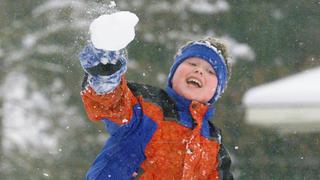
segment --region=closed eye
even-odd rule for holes
[[[208,69],[210,70],[207,70],[208,73],[214,75],[216,75],[215,71]]]
[[[192,66],[197,66],[197,64],[192,62],[190,62],[188,63]]]

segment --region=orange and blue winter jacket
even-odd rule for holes
[[[209,121],[214,113],[213,105],[207,105],[186,99],[178,94],[169,86],[164,90],[150,86],[127,82],[124,75],[126,62],[123,52],[102,52],[89,45],[83,51],[80,57],[81,64],[86,73],[81,94],[85,109],[90,120],[95,121],[101,121],[105,123],[106,130],[110,133],[110,137],[106,142],[87,173],[87,180],[98,180],[113,179],[117,180],[128,179],[138,179],[155,180],[159,179],[170,180],[196,180],[233,179],[230,169],[231,161],[227,151],[222,142],[221,131]],[[111,63],[100,63],[103,58],[119,60]],[[116,83],[114,87],[105,86],[106,83]],[[108,89],[106,93],[102,91]]]

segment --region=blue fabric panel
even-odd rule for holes
[[[209,124],[210,119],[215,113],[215,109],[213,108],[209,108],[205,115],[204,114],[201,130],[201,135],[209,139],[213,138],[212,136],[212,132],[213,130]]]
[[[105,118],[101,120],[104,122],[106,131],[111,135],[115,133],[120,127],[121,126],[113,122],[108,119]]]

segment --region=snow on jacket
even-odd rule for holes
[[[126,57],[120,52],[97,53],[96,49],[90,45],[85,48],[80,57],[81,63],[86,73],[81,94],[84,105],[89,119],[93,121],[103,121],[110,136],[92,165],[87,174],[87,180],[124,179],[143,179],[150,180],[155,179],[185,180],[194,179],[198,180],[233,179],[230,169],[231,161],[227,151],[222,143],[220,130],[209,121],[215,111],[212,106],[189,100],[179,95],[169,86],[164,90],[150,86],[127,82],[124,75],[126,68]],[[92,63],[97,60],[101,62],[101,58],[113,59],[113,63]]]

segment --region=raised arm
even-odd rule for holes
[[[85,109],[90,120],[94,121],[107,120],[120,125],[126,123],[131,119],[133,106],[136,104],[136,99],[128,88],[124,75],[127,69],[127,57],[125,48],[117,51],[108,51],[97,49],[92,44],[88,44],[82,51],[79,58],[86,75],[85,76],[82,88],[81,94]]]

